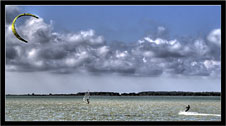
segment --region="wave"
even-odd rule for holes
[[[191,115],[204,116],[222,116],[219,114],[209,114],[203,113],[193,112],[189,112],[181,111],[177,114],[182,115]]]

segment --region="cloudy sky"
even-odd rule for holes
[[[221,57],[220,53],[221,45],[220,6],[6,6],[6,24],[5,28],[6,50],[6,94],[41,93],[75,93],[88,90],[93,91],[136,92],[145,91],[221,91]],[[14,18],[20,13],[31,13],[37,15],[39,19],[25,16],[18,19],[16,23],[16,28],[18,32],[28,43],[26,44],[16,38],[13,34],[11,28],[11,24]]]

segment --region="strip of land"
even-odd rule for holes
[[[126,93],[110,92],[89,92],[90,94],[90,96],[221,96],[221,92],[190,92],[174,91],[169,92],[165,91],[144,91],[146,92],[130,93]],[[6,96],[84,96],[86,92],[79,92],[75,94],[51,94],[53,93],[45,94],[34,94],[36,93],[28,94],[6,94]]]

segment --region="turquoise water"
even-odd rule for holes
[[[221,121],[221,101],[219,96],[91,96],[90,100],[90,104],[86,104],[82,99],[84,97],[74,96],[11,96],[7,96],[5,106],[6,106],[5,113],[6,121],[107,121],[105,120],[112,121]],[[188,112],[184,112],[185,108],[188,104],[192,107]]]

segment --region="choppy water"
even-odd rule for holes
[[[70,97],[72,96],[63,97],[57,96],[59,97],[47,96],[43,97],[31,96],[7,96],[5,106],[6,106],[5,113],[6,121],[107,121],[105,120],[114,121],[221,121],[221,103],[220,97],[210,96],[155,96],[120,96],[122,97],[114,96],[101,96],[91,97],[89,105],[82,101],[82,97]],[[185,108],[188,104],[192,107],[188,112],[184,112]]]

